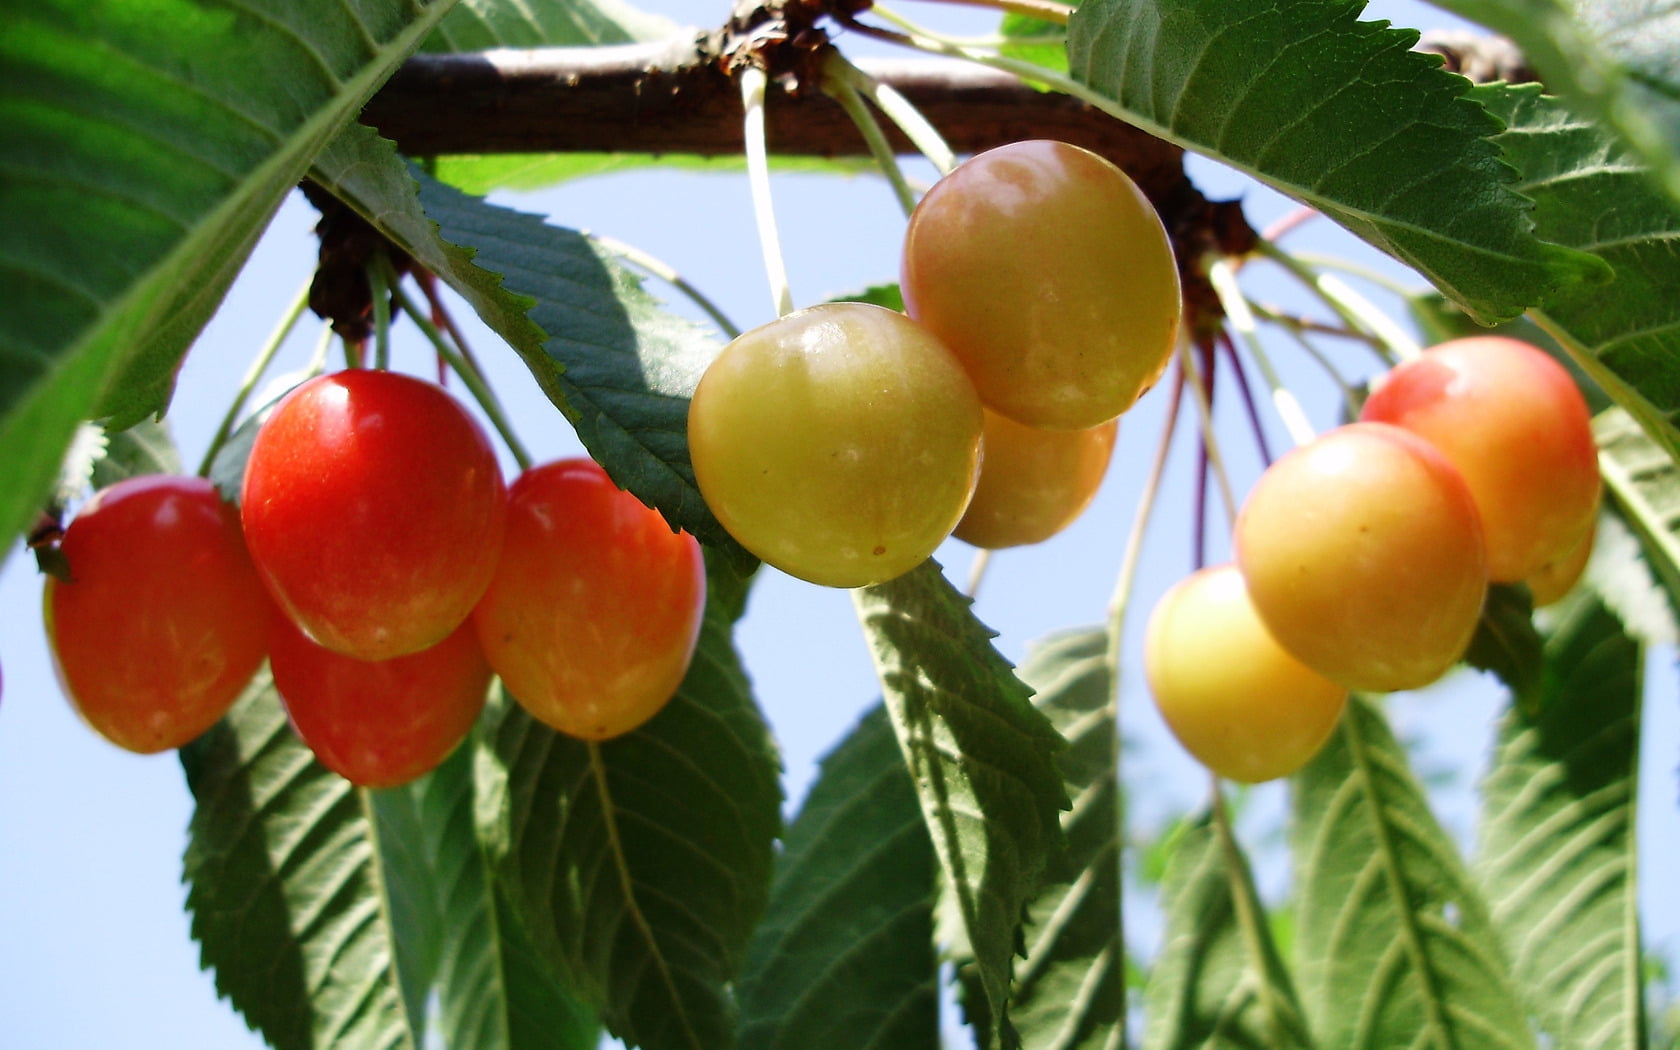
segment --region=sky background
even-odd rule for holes
[[[175,755],[135,756],[107,744],[76,719],[53,678],[40,624],[40,580],[30,557],[14,548],[0,574],[0,971],[0,1050],[240,1048],[261,1046],[199,968],[185,913],[180,861],[191,802]],[[586,180],[537,194],[495,197],[560,225],[601,232],[662,257],[715,299],[742,328],[774,315],[742,176],[643,171]],[[815,763],[877,698],[878,688],[848,595],[764,571],[737,637],[755,690],[782,745],[790,812],[809,784]],[[1111,471],[1092,509],[1065,534],[1037,548],[1002,552],[992,560],[976,605],[1006,655],[1019,661],[1033,640],[1057,629],[1101,623],[1111,599],[1124,543],[1161,430],[1166,397],[1156,390],[1124,417]],[[198,462],[243,370],[314,266],[313,210],[296,195],[287,201],[224,306],[188,356],[170,422],[189,469]],[[1133,747],[1126,762],[1131,820],[1145,831],[1204,797],[1205,779],[1163,731],[1146,696],[1135,651],[1153,599],[1191,569],[1191,428],[1181,425],[1132,602],[1122,693],[1122,718]],[[783,175],[774,180],[775,203],[795,302],[801,306],[895,278],[904,218],[881,179]],[[1672,958],[1680,954],[1680,901],[1655,889],[1680,883],[1676,764],[1680,746],[1672,651],[1651,655],[1642,783],[1643,906],[1649,947]],[[1419,743],[1418,769],[1439,784],[1445,818],[1467,844],[1471,826],[1470,795],[1500,702],[1499,690],[1477,674],[1462,673],[1426,693],[1396,697],[1391,707],[1401,734]],[[540,460],[579,452],[574,436],[511,352],[475,323],[468,332],[524,442]],[[1337,392],[1298,350],[1274,339],[1274,359],[1320,429],[1336,423]],[[1260,229],[1294,205],[1212,164],[1194,162],[1192,176],[1210,198],[1242,196],[1250,223]],[[1239,496],[1262,466],[1231,390],[1221,388],[1219,433]],[[1285,788],[1274,784],[1254,790],[1243,833],[1262,858],[1274,857]],[[1331,251],[1379,266],[1386,261],[1327,223],[1317,220],[1285,242],[1297,250]],[[994,23],[988,15],[911,2],[899,5],[911,17],[978,32]],[[1422,27],[1451,24],[1447,16],[1417,3],[1375,3],[1366,15]],[[411,326],[398,323],[394,367],[429,375],[432,354]],[[1291,285],[1256,264],[1243,277],[1256,298],[1299,302]],[[722,19],[723,1],[643,3],[685,22]],[[301,368],[321,330],[307,317],[273,371]],[[1368,352],[1327,343],[1350,378],[1363,379],[1378,368]],[[953,540],[938,555],[959,585],[966,581],[972,550]],[[1134,948],[1152,951],[1159,924],[1133,910],[1127,925]],[[1210,560],[1228,556],[1223,510],[1210,506]],[[1262,878],[1274,894],[1283,888],[1277,863],[1262,863]],[[841,37],[848,54],[881,54],[880,45]],[[1266,422],[1274,451],[1288,446],[1274,414]],[[675,310],[693,312],[666,288],[652,286]]]

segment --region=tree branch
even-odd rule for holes
[[[744,145],[738,92],[703,38],[653,44],[414,56],[368,104],[362,118],[412,156],[470,153],[620,152],[711,156],[739,155]],[[1005,74],[953,60],[907,59],[858,63],[868,72],[907,96],[959,152],[968,153],[1028,137],[1058,138],[1093,149],[1122,166],[1159,205],[1181,196],[1186,187],[1181,150],[1066,96],[1034,90]],[[790,77],[773,78],[767,106],[769,146],[776,155],[868,156],[867,144],[838,104],[815,89],[803,90]],[[914,150],[893,128],[890,141],[900,154]]]

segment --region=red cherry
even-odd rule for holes
[[[264,660],[271,605],[248,556],[236,512],[206,479],[150,474],[124,480],[94,495],[64,532],[61,549],[72,578],[67,582],[49,577],[44,592],[44,613],[57,671],[67,695],[82,716],[107,739],[133,752],[152,753],[185,745],[222,717]]]
[[[270,642],[273,679],[296,733],[326,766],[361,787],[386,787],[407,783],[436,767],[465,739],[484,704],[491,673],[470,624],[465,622],[439,643],[422,651],[387,660],[365,661],[335,653],[314,643],[285,617],[276,615]]]
[[[365,659],[387,659],[434,646],[463,622],[488,583],[500,549],[505,517],[506,492],[492,446],[481,428],[458,402],[434,384],[390,372],[355,370],[310,379],[282,399],[255,438],[244,482],[241,515],[254,562],[282,609],[316,642],[340,653]]]
[[[705,570],[699,545],[689,534],[673,531],[657,513],[615,486],[599,466],[583,458],[551,463],[528,470],[510,487],[507,536],[495,578],[475,611],[474,620],[485,654],[510,693],[540,721],[580,739],[602,740],[631,731],[655,715],[673,695],[685,675],[697,641],[706,597]]]

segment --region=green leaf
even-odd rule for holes
[[[1015,963],[1011,1016],[1028,1050],[1067,1050],[1116,1046],[1123,1042],[1126,1004],[1124,935],[1121,907],[1121,797],[1119,783],[1119,741],[1108,633],[1101,627],[1058,632],[1032,646],[1018,674],[1035,692],[1033,703],[1069,743],[1058,760],[1072,805],[1059,820],[1068,846],[1054,855],[1027,909],[1025,957]]]
[[[403,965],[425,966],[424,959],[403,953],[393,940],[389,905],[383,896],[378,862],[380,827],[368,808],[367,795],[319,764],[292,732],[265,669],[225,719],[179,753],[195,803],[184,862],[192,934],[202,947],[202,963],[215,971],[216,986],[276,1050],[312,1050],[319,1047],[419,1048],[423,1019],[406,1013],[398,972]]]
[[[1533,622],[1533,604],[1526,588],[1512,585],[1493,585],[1489,589],[1482,613],[1464,659],[1470,666],[1496,674],[1512,692],[1517,701],[1525,710],[1536,711],[1542,700],[1541,654],[1542,642]]]
[[[604,45],[656,39],[670,35],[677,27],[666,18],[645,13],[617,0],[573,0],[535,4],[522,0],[460,0],[423,46],[422,51],[440,53],[476,52],[497,48],[524,48]],[[653,157],[610,154],[476,154],[439,157],[427,167],[431,175],[468,193],[483,194],[497,188],[538,189],[583,176],[646,166],[654,161]]]
[[[1147,984],[1145,1012],[1149,1022],[1143,1050],[1189,1050],[1193,1048],[1245,1048],[1281,1050],[1314,1046],[1287,971],[1270,934],[1246,858],[1209,815],[1187,825],[1175,845],[1163,884],[1167,929]]]
[[[1493,765],[1482,786],[1483,805],[1475,873],[1493,907],[1493,920],[1511,955],[1517,985],[1540,1026],[1558,1048],[1644,1047],[1643,982],[1634,874],[1636,869],[1635,811],[1643,653],[1608,610],[1587,594],[1563,604],[1545,648],[1546,699],[1537,716],[1514,706],[1503,718]]]
[[[1600,450],[1600,467],[1610,502],[1632,528],[1643,551],[1645,566],[1623,554],[1616,519],[1601,517],[1587,577],[1627,625],[1648,642],[1672,644],[1677,635],[1674,610],[1680,607],[1680,466],[1624,411],[1614,408],[1594,418],[1594,431]],[[1651,574],[1667,595],[1655,589]]]
[[[217,303],[273,212],[323,143],[346,122],[449,7],[447,0],[365,0],[352,7],[335,0],[301,0],[259,8],[232,0],[151,0],[121,4],[45,0],[10,6],[0,43],[0,216],[0,277],[9,292],[0,331],[0,527],[14,534],[45,496],[78,422],[99,415],[121,426],[163,409],[179,358]]]
[[[1418,34],[1358,20],[1360,0],[1154,0],[1086,0],[1070,20],[1068,48],[1072,74],[1106,98],[1105,109],[1146,131],[1229,164],[1318,209],[1372,244],[1413,267],[1484,322],[1513,317],[1562,286],[1603,275],[1601,265],[1578,252],[1543,243],[1533,235],[1528,203],[1511,188],[1512,173],[1488,137],[1500,131],[1498,122],[1464,94],[1468,81],[1438,69],[1440,60],[1411,51]]]
[[[1680,46],[1680,14],[1657,0],[1443,0],[1439,5],[1509,36],[1523,50],[1525,61],[1537,71],[1550,93],[1566,98],[1573,107],[1610,128],[1639,157],[1654,183],[1680,202]]]
[[[424,1017],[428,997],[435,988],[438,999],[437,1025],[443,1046],[483,1050],[593,1050],[599,1043],[599,1025],[535,952],[524,930],[493,888],[474,822],[474,763],[477,749],[470,743],[459,748],[438,770],[406,787],[372,793],[371,798],[379,823],[390,831],[381,838],[382,869],[390,892],[392,925],[406,955],[424,962],[405,973],[404,992],[411,1017]]]
[[[612,44],[655,38],[670,34],[677,27],[668,19],[641,11],[619,0],[568,0],[536,4],[521,0],[460,0],[421,47],[426,52],[465,52],[504,48],[524,48]]]
[[[1537,231],[1550,240],[1593,253],[1612,268],[1615,280],[1601,287],[1562,289],[1545,300],[1543,318],[1583,369],[1675,456],[1680,456],[1680,373],[1673,363],[1680,354],[1680,204],[1655,189],[1635,157],[1596,124],[1579,118],[1532,84],[1515,89],[1496,85],[1477,89],[1475,95],[1510,126],[1497,140],[1521,172],[1519,189],[1535,199]]]
[[[973,617],[969,600],[955,590],[932,560],[896,580],[852,592],[905,760],[916,783],[920,805],[960,915],[989,1010],[985,1043],[1013,1047],[1020,1043],[1008,1015],[1013,956],[1018,948],[1022,915],[1051,857],[1064,846],[1056,813],[1069,805],[1054,758],[1066,745],[1047,718],[1030,704],[1029,692],[990,643],[993,633]]]
[[[633,275],[583,234],[547,225],[539,217],[488,204],[414,172],[397,157],[391,144],[360,126],[341,136],[319,159],[313,174],[422,264],[445,280],[519,353],[546,394],[566,414],[587,449],[617,482],[702,542],[728,552],[741,568],[752,560],[713,518],[694,481],[686,443],[688,397],[718,348],[702,327],[664,311]]]
[[[884,708],[878,706],[822,761],[820,775],[786,836],[766,917],[754,937],[739,987],[742,1022],[736,1045],[755,1050],[939,1050],[938,963],[934,948],[933,904],[938,873],[933,847],[920,815],[914,784],[907,774]]]
[[[479,773],[478,823],[496,881],[508,895],[540,955],[584,1001],[597,1009],[611,1032],[632,1046],[708,1050],[730,1046],[736,1029],[730,986],[743,964],[749,939],[765,907],[771,882],[773,843],[780,829],[779,767],[774,744],[751,694],[729,637],[742,583],[714,563],[706,615],[694,663],[674,698],[654,719],[630,734],[596,745],[564,737],[531,720],[510,698],[492,702],[486,736],[492,749]]]
[[[1295,888],[1300,910],[1296,943],[1298,988],[1314,1032],[1324,1046],[1407,1046],[1457,1050],[1534,1048],[1535,1042],[1482,898],[1474,887],[1453,844],[1436,819],[1378,705],[1356,694],[1327,746],[1294,780],[1292,851],[1296,864]]]

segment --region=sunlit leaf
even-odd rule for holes
[[[1013,957],[1018,947],[1022,913],[1050,859],[1064,847],[1057,812],[1069,804],[1053,757],[1065,745],[1047,718],[1030,704],[1028,691],[989,642],[993,634],[973,617],[969,601],[952,588],[935,562],[929,561],[896,580],[852,592],[900,745],[916,785],[921,808],[956,905],[988,1006],[988,1024],[980,1036],[985,1045],[1017,1046],[1020,1040],[1008,1017]]]
[[[0,39],[0,216],[0,278],[7,290],[7,308],[0,312],[0,483],[0,528],[13,535],[45,495],[78,422],[108,415],[120,427],[163,409],[181,356],[213,310],[265,225],[315,153],[361,106],[450,6],[447,0],[366,0],[351,6],[335,0],[302,0],[259,8],[232,0],[152,0],[122,4],[45,0],[8,6]]]
[[[1294,779],[1292,847],[1299,921],[1295,950],[1297,986],[1313,1032],[1324,1046],[1410,1046],[1531,1050],[1536,1044],[1482,899],[1449,837],[1437,821],[1378,705],[1356,694],[1326,748]]]
[[[820,775],[786,835],[768,911],[754,939],[740,984],[742,1022],[737,1046],[764,1050],[939,1050],[938,960],[934,949],[933,906],[939,867],[885,709],[876,706],[822,762]]]
[[[1580,253],[1544,243],[1533,235],[1528,202],[1511,187],[1512,173],[1489,138],[1500,130],[1497,121],[1464,94],[1468,81],[1439,69],[1439,60],[1411,51],[1418,34],[1359,20],[1360,0],[1181,0],[1085,0],[1070,20],[1068,48],[1072,73],[1108,100],[1105,109],[1153,134],[1223,161],[1318,209],[1367,241],[1413,267],[1484,322],[1510,318],[1564,285],[1603,277],[1602,265]]]
[[[1511,954],[1516,985],[1541,1027],[1562,1048],[1635,1047],[1644,1046],[1643,984],[1635,885],[1635,811],[1643,653],[1612,615],[1588,593],[1564,604],[1544,650],[1546,697],[1537,715],[1513,707],[1503,718],[1493,764],[1483,784],[1476,874],[1492,906],[1492,918]]]

